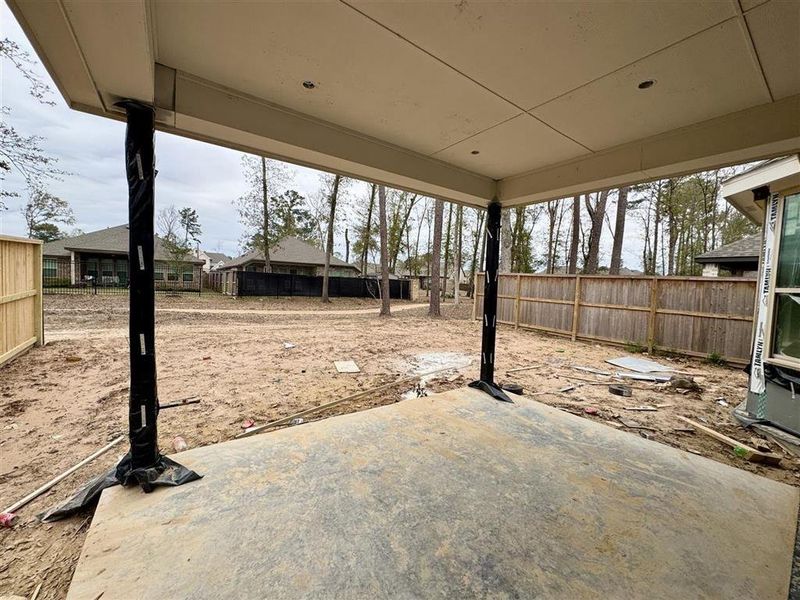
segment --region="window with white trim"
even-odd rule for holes
[[[773,312],[771,353],[774,358],[800,363],[800,193],[783,197],[777,234],[777,261],[775,277],[774,294],[772,301]]]

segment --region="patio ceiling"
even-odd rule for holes
[[[161,130],[480,207],[496,196],[505,205],[518,205],[734,163],[800,151],[800,3],[794,1],[638,2],[376,2],[360,1],[228,3],[140,1],[106,2],[10,0],[9,4],[71,108],[114,118],[125,117],[113,104],[127,97],[154,104]]]

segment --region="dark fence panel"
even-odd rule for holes
[[[238,296],[261,296],[290,297],[294,296],[317,297],[322,296],[322,287],[323,277],[291,274],[238,271]],[[375,279],[351,277],[329,277],[329,297],[380,298],[379,282]],[[390,299],[410,299],[410,282],[406,280],[390,280]]]

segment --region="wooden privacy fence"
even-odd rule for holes
[[[749,361],[756,286],[756,280],[735,278],[588,276],[574,275],[501,274],[498,281],[498,307],[497,318],[499,323],[570,336],[572,340],[581,339],[623,344],[635,344],[651,351],[655,349],[702,357],[715,354],[731,362],[743,364]],[[483,273],[476,275],[476,292],[473,308],[473,317],[480,318],[483,308]]]
[[[0,366],[9,361],[35,344],[44,342],[42,302],[42,245],[41,241],[5,236],[0,236]]]

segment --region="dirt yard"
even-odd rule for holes
[[[159,442],[163,452],[171,453],[174,436],[181,435],[191,447],[222,442],[239,434],[246,419],[261,424],[415,373],[472,360],[466,369],[439,373],[426,385],[429,393],[462,386],[479,374],[480,323],[469,320],[472,305],[444,306],[444,319],[430,320],[426,308],[395,302],[396,314],[390,319],[379,318],[374,300],[337,300],[325,307],[315,299],[235,299],[197,296],[182,298],[159,297],[156,325],[160,400],[162,404],[198,395],[200,403],[163,411],[159,419]],[[46,343],[0,369],[0,511],[125,431],[128,387],[127,297],[79,296],[46,296]],[[682,393],[665,385],[635,382],[632,399],[609,394],[603,377],[572,368],[576,365],[611,371],[604,360],[627,354],[623,348],[578,342],[506,327],[499,331],[497,380],[519,382],[535,399],[579,415],[793,485],[800,483],[800,461],[785,453],[780,467],[759,466],[736,457],[731,449],[697,432],[677,431],[688,427],[675,416],[684,415],[749,444],[752,433],[739,427],[729,413],[745,396],[746,375],[741,371],[694,360],[657,357],[659,361],[694,374],[703,391]],[[111,467],[126,449],[122,444],[19,511],[14,529],[0,529],[0,593],[29,597],[41,582],[40,598],[64,598],[92,516],[87,514],[44,526],[35,515],[68,496],[81,483]],[[400,401],[402,394],[414,393],[410,386],[401,387],[334,408],[309,420]],[[352,359],[362,368],[359,374],[338,374],[332,361]],[[651,412],[626,411],[631,406],[659,407]],[[536,368],[506,375],[507,370],[527,366]]]

